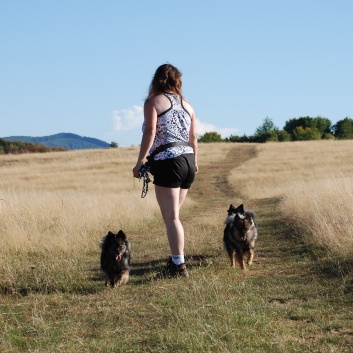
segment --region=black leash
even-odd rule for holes
[[[143,198],[147,195],[148,189],[148,183],[152,181],[150,180],[148,172],[149,172],[149,168],[145,163],[141,168],[139,172],[139,182],[143,176],[143,186],[141,196],[141,198]]]

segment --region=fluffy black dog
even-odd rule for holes
[[[232,204],[227,211],[228,212],[228,216],[225,222],[226,224],[223,237],[224,247],[228,254],[231,262],[231,266],[235,267],[236,262],[238,262],[242,270],[246,270],[245,261],[245,257],[247,257],[247,264],[251,265],[253,260],[255,245],[258,235],[254,212],[244,210],[243,203],[239,206],[235,208]]]
[[[129,279],[130,251],[130,244],[125,233],[121,229],[116,235],[110,231],[108,233],[102,240],[100,246],[102,250],[101,255],[101,270],[105,273],[106,279],[105,285],[108,287],[116,287],[121,284],[126,284]]]

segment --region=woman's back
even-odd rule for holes
[[[188,142],[191,123],[191,117],[189,111],[187,111],[184,105],[184,100],[179,96],[169,93],[156,96],[153,103],[157,112],[157,116],[156,133],[153,145],[151,149],[152,153],[157,147],[171,143],[178,142]],[[157,160],[159,159],[172,158],[185,153],[193,153],[193,149],[189,146],[176,146],[168,148],[164,153],[160,153],[154,158]],[[192,106],[187,102],[189,109]]]

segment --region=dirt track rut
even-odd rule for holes
[[[256,155],[256,145],[240,144],[234,144],[228,152],[226,158],[218,162],[207,163],[206,161],[199,165],[200,171],[190,191],[190,197],[202,205],[204,211],[209,207],[215,208],[220,207],[228,207],[230,203],[237,203],[241,196],[239,192],[233,186],[229,184],[228,180],[230,171],[245,162],[255,157]],[[212,199],[212,205],[210,202]]]

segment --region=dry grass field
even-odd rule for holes
[[[142,184],[132,177],[132,169],[138,153],[137,147],[115,149],[0,156],[0,352],[249,352],[353,352],[353,300],[352,251],[352,160],[353,145],[348,141],[321,141],[315,142],[265,144],[199,144],[200,172],[181,213],[186,235],[186,253],[192,257],[189,262],[190,276],[188,280],[154,280],[155,274],[163,268],[169,255],[167,240],[152,185],[146,198],[140,199]],[[229,262],[223,250],[222,235],[227,209],[230,203],[241,204],[257,213],[259,237],[254,265],[245,273],[229,268]],[[128,284],[115,289],[105,288],[99,265],[99,241],[108,231],[120,229],[126,232],[132,244],[131,278]]]
[[[258,146],[258,154],[255,159],[244,163],[241,167],[232,171],[229,183],[241,186],[243,195],[250,198],[278,197],[283,198],[281,208],[284,218],[306,237],[306,241],[318,244],[328,250],[331,255],[339,259],[353,259],[353,141],[333,141],[319,141],[284,143],[270,143]]]
[[[69,285],[75,282],[82,274],[81,264],[88,255],[96,250],[99,240],[108,230],[127,229],[132,232],[141,227],[145,222],[150,221],[159,213],[158,206],[152,197],[145,199],[143,205],[140,196],[140,186],[138,180],[131,179],[131,165],[137,150],[126,149],[122,150],[98,150],[78,152],[63,152],[44,154],[18,155],[1,156],[0,208],[1,216],[0,240],[1,258],[1,268],[5,270],[2,280],[7,291],[16,292],[19,287],[26,291],[31,289],[40,290],[43,285],[47,290]],[[26,282],[30,276],[35,277],[35,284],[30,284],[30,288],[26,288]]]

